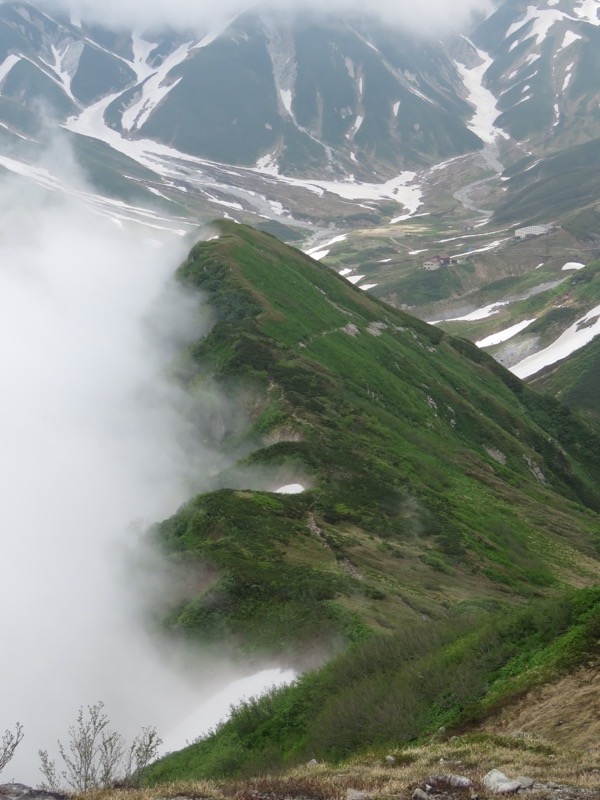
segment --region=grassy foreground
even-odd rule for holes
[[[555,745],[535,735],[500,736],[476,733],[453,737],[438,735],[426,743],[401,749],[375,750],[337,766],[325,763],[300,766],[283,774],[237,780],[174,781],[143,789],[101,791],[86,795],[86,800],[155,800],[159,798],[210,798],[216,800],[280,800],[286,798],[303,798],[307,800],[345,800],[348,789],[363,791],[373,798],[408,800],[417,786],[423,786],[429,778],[450,773],[468,777],[473,783],[472,789],[448,795],[463,798],[493,798],[482,785],[481,779],[490,769],[498,769],[511,777],[525,775],[541,783],[550,783],[579,788],[575,796],[592,800],[598,787],[598,750],[575,750]],[[548,790],[536,790],[526,793],[531,800],[548,797]],[[392,765],[385,764],[385,757],[393,755],[397,762]]]

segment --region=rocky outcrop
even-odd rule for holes
[[[67,795],[55,792],[48,791],[41,789],[37,789],[18,783],[0,784],[0,800],[67,800]]]
[[[596,790],[561,785],[550,782],[538,782],[531,778],[523,776],[511,778],[494,768],[481,778],[450,774],[431,776],[419,784],[412,793],[412,800],[470,800],[475,797],[485,798],[509,796],[518,794],[524,798],[530,795],[538,800],[598,800],[599,795]]]

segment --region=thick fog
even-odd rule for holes
[[[53,749],[58,736],[63,739],[80,706],[103,701],[115,728],[130,736],[143,725],[156,725],[165,739],[208,698],[244,671],[219,662],[211,670],[219,679],[209,684],[202,671],[204,654],[162,647],[143,627],[149,603],[178,588],[178,576],[168,573],[155,555],[140,547],[146,523],[171,515],[216,466],[219,457],[206,440],[213,420],[196,407],[190,415],[188,397],[166,378],[167,367],[178,348],[208,328],[210,317],[197,298],[190,299],[173,288],[171,277],[189,245],[174,235],[157,247],[156,231],[128,230],[76,206],[68,197],[33,188],[25,181],[4,179],[0,193],[0,374],[1,378],[0,451],[0,646],[0,732],[20,720],[26,734],[15,758],[0,778],[38,783],[37,749]],[[238,412],[215,395],[206,406],[224,416]],[[233,687],[207,721],[213,724],[240,690]],[[187,739],[201,732],[203,714],[185,729]],[[279,676],[270,673],[251,684],[255,690]],[[171,747],[185,743],[170,737]]]
[[[258,3],[247,0],[222,0],[216,5],[206,0],[123,0],[118,3],[102,3],[97,0],[34,0],[33,4],[41,8],[66,10],[77,19],[82,18],[110,26],[121,26],[143,28],[164,25],[183,28],[208,26],[254,7],[292,13],[323,12],[340,15],[367,14],[380,18],[384,23],[410,28],[420,33],[437,35],[448,30],[458,29],[466,23],[474,12],[486,13],[492,9],[492,0],[408,0],[372,0],[367,4],[359,0],[330,0],[325,4],[320,0],[268,0]]]

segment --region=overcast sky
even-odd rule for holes
[[[33,4],[40,7],[68,9],[73,15],[116,26],[122,25],[143,27],[167,24],[176,27],[202,26],[211,23],[217,17],[231,16],[253,6],[262,5],[278,10],[303,12],[326,9],[330,13],[348,14],[357,11],[378,16],[387,24],[396,24],[401,27],[408,26],[422,32],[437,33],[464,25],[474,11],[490,11],[493,0],[371,0],[367,3],[362,0],[327,0],[327,4],[319,0],[267,0],[263,4],[254,3],[250,0],[221,0],[218,4],[208,0],[121,0],[117,3],[107,3],[100,0],[33,0]]]

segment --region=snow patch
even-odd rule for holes
[[[122,116],[122,125],[124,130],[129,131],[141,128],[158,105],[181,80],[181,77],[171,83],[167,81],[168,74],[177,66],[186,60],[194,42],[189,42],[182,45],[164,60],[160,67],[145,79],[139,88],[138,99],[132,103]],[[145,73],[140,61],[157,46],[139,38],[135,45],[138,49],[134,53],[134,66],[141,74]]]
[[[509,369],[520,378],[526,378],[538,372],[543,368],[567,357],[593,340],[600,332],[600,306],[596,306],[583,317],[578,320],[571,326],[554,342],[546,348],[523,360]]]
[[[279,176],[279,171],[275,153],[271,153],[260,158],[256,163],[256,170],[263,173],[276,176]]]
[[[520,31],[532,21],[531,32],[528,36],[536,36],[536,45],[540,45],[544,40],[553,26],[557,23],[570,18],[565,13],[557,10],[545,9],[540,9],[535,6],[528,6],[524,18],[510,26],[506,34],[506,38],[508,38],[518,31]]]
[[[321,180],[298,179],[282,175],[272,171],[272,163],[273,155],[266,156],[257,163],[257,171],[275,175],[281,183],[302,188],[315,193],[322,197],[327,191],[345,200],[370,200],[377,201],[387,199],[393,200],[407,209],[408,215],[391,221],[393,222],[415,215],[422,202],[423,191],[416,181],[417,173],[410,171],[402,172],[399,176],[384,183],[366,183],[358,182],[352,178],[344,182]],[[263,166],[266,162],[267,168]]]
[[[328,249],[324,249],[320,250],[316,250],[309,253],[310,257],[314,259],[319,261],[325,258],[329,254],[330,250]]]
[[[20,61],[21,61],[21,57],[14,54],[9,54],[0,66],[0,82],[4,80],[13,67]]]
[[[451,318],[438,321],[439,322],[462,321],[478,321],[489,317],[495,314],[499,313],[500,309],[508,304],[508,301],[499,301],[501,302],[496,302],[476,310],[466,315],[456,318]]]
[[[586,265],[582,263],[578,262],[568,262],[563,266],[561,271],[578,270],[584,269]]]
[[[147,63],[149,57],[153,50],[157,48],[158,44],[144,39],[138,32],[134,32],[131,37],[132,41],[132,48],[133,56],[131,65],[136,74],[139,83],[154,73],[154,69]]]
[[[289,495],[300,494],[305,491],[305,487],[300,484],[288,484],[277,489],[275,492],[281,494],[285,494]]]
[[[360,129],[364,121],[364,116],[358,115],[357,116],[350,131],[346,134],[346,138],[352,140]]]
[[[492,346],[506,341],[518,334],[536,320],[535,319],[525,320],[510,327],[489,336],[475,343],[477,347],[483,348]]]
[[[587,22],[595,26],[600,26],[600,20],[598,16],[599,5],[598,0],[581,0],[579,6],[574,9],[574,13],[582,20]]]
[[[463,253],[455,254],[454,258],[463,258],[472,255],[476,254],[490,251],[497,248],[509,239],[505,238],[506,239],[496,240],[485,246],[477,249],[471,249]]]
[[[578,40],[581,40],[583,37],[573,31],[569,30],[565,33],[563,41],[560,47],[556,52],[555,56],[562,51]]]
[[[485,74],[494,61],[487,53],[477,48],[468,38],[463,37],[468,44],[474,49],[481,61],[480,65],[471,69],[455,60],[455,64],[466,88],[468,95],[467,100],[475,107],[475,112],[468,126],[470,130],[478,136],[485,142],[493,143],[498,135],[506,135],[494,125],[498,115],[496,98],[490,90],[485,87],[484,82]]]
[[[282,103],[288,115],[292,116],[292,103],[293,95],[291,90],[280,89],[279,92]]]
[[[317,247],[303,251],[309,256],[318,260],[318,254],[322,252],[329,253],[329,249],[325,251],[324,248],[331,248],[334,245],[343,241],[347,240],[347,234],[342,234],[334,237],[326,242],[319,244]],[[323,258],[324,256],[320,256]]]

